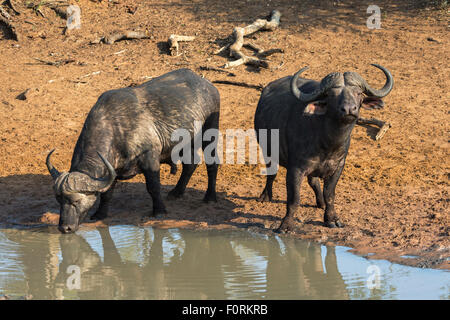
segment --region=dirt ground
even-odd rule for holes
[[[186,66],[210,80],[230,80],[265,85],[274,80],[295,73],[300,67],[309,66],[306,76],[319,79],[334,71],[358,71],[373,87],[380,88],[384,82],[383,73],[369,65],[376,62],[392,71],[395,82],[394,90],[385,98],[386,106],[382,111],[362,111],[362,116],[387,120],[393,125],[381,141],[374,141],[375,129],[356,126],[344,171],[336,190],[336,208],[345,227],[339,230],[323,227],[323,210],[315,208],[314,194],[305,182],[302,189],[302,206],[298,216],[297,232],[285,236],[305,238],[327,244],[352,247],[358,254],[416,266],[450,269],[449,160],[449,23],[447,10],[417,8],[412,1],[376,1],[381,9],[381,30],[367,29],[367,8],[373,1],[323,1],[251,0],[133,1],[129,0],[101,1],[80,0],[73,2],[81,7],[81,29],[62,35],[65,22],[46,6],[40,8],[45,18],[25,7],[25,1],[13,1],[21,14],[10,13],[22,37],[20,42],[9,39],[4,27],[0,27],[0,220],[3,225],[57,224],[59,207],[53,195],[52,182],[45,165],[45,158],[50,149],[57,148],[52,161],[60,171],[68,170],[75,143],[87,114],[101,93],[107,90],[141,83],[150,78]],[[151,200],[146,191],[142,175],[118,184],[109,217],[102,222],[85,225],[140,224],[168,227],[218,228],[237,227],[266,232],[277,228],[285,212],[285,171],[282,167],[274,185],[274,203],[260,203],[256,201],[265,184],[265,178],[259,174],[260,165],[221,165],[218,177],[218,203],[204,205],[201,200],[206,187],[206,171],[203,165],[198,168],[189,184],[187,193],[183,199],[167,202],[168,216],[163,219],[140,219],[151,212]],[[272,55],[267,70],[242,65],[231,70],[235,77],[220,72],[199,70],[201,66],[220,67],[230,59],[225,55],[214,54],[236,26],[246,26],[258,18],[265,18],[275,8],[283,14],[279,28],[271,32],[259,32],[250,37],[251,42],[264,49],[281,48],[285,52]],[[221,97],[221,131],[230,128],[251,129],[260,92],[254,89],[217,84]],[[116,30],[133,30],[148,31],[149,39],[119,41],[111,45],[89,43]],[[170,56],[166,42],[170,34],[197,35],[195,42],[181,43],[180,56]],[[168,166],[162,165],[162,178],[164,194],[174,186],[179,175],[170,175]],[[53,61],[72,59],[76,61],[58,66],[45,65],[34,59]],[[29,88],[27,100],[18,100],[17,96]],[[401,255],[416,255],[417,258],[402,259]]]

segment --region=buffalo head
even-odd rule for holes
[[[349,72],[341,73],[339,72],[331,73],[321,80],[319,88],[313,92],[309,93],[301,92],[297,85],[297,80],[300,74],[309,68],[307,67],[302,68],[292,77],[290,85],[292,94],[299,100],[305,104],[304,114],[309,115],[327,115],[345,123],[351,123],[356,121],[359,115],[360,106],[370,109],[378,109],[383,107],[384,103],[381,98],[389,94],[393,87],[393,78],[390,72],[385,68],[376,64],[371,64],[384,72],[387,80],[383,88],[379,90],[373,89],[357,72]]]
[[[51,163],[50,158],[54,150],[47,155],[46,164],[48,169],[54,181],[54,187],[55,196],[60,205],[60,211],[59,230],[63,233],[72,233],[76,231],[86,215],[96,201],[99,194],[106,191],[112,184],[116,177],[115,171],[111,164],[99,153],[98,154],[107,169],[108,173],[106,177],[98,179],[92,177],[85,173],[75,171],[73,172],[64,172],[60,173]]]

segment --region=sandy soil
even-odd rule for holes
[[[251,0],[133,1],[129,0],[97,1],[80,0],[76,3],[82,8],[82,28],[66,35],[61,34],[66,23],[47,7],[42,8],[45,18],[36,15],[20,1],[15,1],[22,14],[13,18],[23,38],[21,42],[6,39],[5,30],[0,28],[0,198],[0,224],[15,225],[46,223],[57,224],[59,208],[53,195],[51,179],[45,167],[45,157],[52,148],[58,149],[52,160],[59,170],[68,170],[74,146],[88,112],[100,94],[106,90],[137,84],[174,69],[188,67],[211,80],[232,80],[264,85],[275,79],[291,74],[306,65],[310,66],[307,76],[319,79],[333,71],[357,71],[375,87],[382,87],[384,76],[369,64],[378,63],[390,69],[395,79],[395,88],[385,100],[385,110],[373,112],[361,111],[364,117],[372,116],[389,121],[393,125],[381,141],[373,140],[375,129],[356,126],[345,169],[337,187],[336,207],[346,228],[330,230],[322,225],[323,211],[314,207],[313,191],[306,184],[302,191],[302,206],[296,232],[289,235],[335,245],[350,246],[359,254],[422,267],[450,268],[449,163],[449,74],[448,11],[416,9],[409,1],[377,1],[382,11],[382,30],[371,30],[366,27],[367,7],[372,1],[288,1],[284,0],[260,1]],[[119,184],[114,197],[110,217],[96,224],[145,224],[166,227],[222,228],[237,227],[269,232],[277,227],[285,213],[285,170],[281,169],[274,186],[274,203],[260,203],[255,200],[263,189],[265,178],[259,175],[259,165],[222,165],[218,178],[219,203],[206,205],[201,202],[206,185],[206,169],[201,165],[193,176],[184,199],[167,203],[169,213],[165,219],[140,219],[151,212],[151,201],[140,176]],[[250,37],[252,42],[261,48],[283,48],[285,53],[271,55],[269,69],[241,66],[234,69],[235,77],[212,71],[200,71],[199,66],[222,66],[228,59],[226,55],[213,55],[236,25],[244,26],[269,14],[275,8],[283,14],[279,29],[272,32],[261,32]],[[253,89],[216,84],[222,97],[220,130],[231,128],[250,129],[260,92]],[[115,30],[149,30],[150,39],[117,42],[112,45],[101,44],[89,45],[90,41]],[[196,41],[181,44],[181,56],[168,55],[167,40],[172,33],[197,36]],[[176,182],[178,176],[170,176],[168,166],[162,166],[162,179],[165,194]],[[52,61],[72,58],[76,61],[58,67],[42,64],[33,58]],[[17,100],[16,96],[31,87],[27,100]],[[401,255],[418,255],[416,259],[403,259]]]

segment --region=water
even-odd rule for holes
[[[0,294],[7,294],[13,298],[31,294],[34,299],[450,299],[450,273],[446,271],[414,268],[377,260],[368,260],[350,253],[346,247],[329,247],[292,238],[252,233],[242,230],[220,230],[201,231],[178,229],[156,229],[151,227],[113,226],[108,228],[82,229],[72,235],[62,235],[54,228],[20,230],[16,229],[0,229]]]

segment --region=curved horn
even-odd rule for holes
[[[66,192],[87,193],[99,192],[102,193],[108,190],[109,188],[114,182],[116,178],[116,172],[112,166],[101,154],[97,152],[100,158],[105,165],[107,169],[108,173],[105,177],[101,178],[95,178],[86,173],[77,171],[70,172],[64,186]]]
[[[378,90],[371,87],[370,86],[365,80],[363,84],[362,83],[365,93],[369,96],[374,96],[372,97],[382,98],[388,95],[392,89],[394,84],[394,81],[392,76],[389,70],[388,70],[382,66],[377,64],[370,64],[373,66],[381,70],[382,70],[386,77],[386,82],[382,89]]]
[[[321,89],[315,90],[314,92],[310,93],[305,93],[301,92],[297,85],[297,81],[300,74],[307,70],[310,67],[306,66],[298,71],[291,79],[290,84],[291,93],[299,100],[303,102],[310,102],[316,100],[319,96],[323,94],[323,90]]]
[[[108,176],[107,178],[97,179],[92,179],[92,184],[95,190],[95,191],[102,192],[106,191],[112,184],[115,180],[116,178],[116,174],[115,170],[108,160],[106,160],[98,151],[97,153],[98,155],[101,159],[107,168],[108,172]]]
[[[51,175],[53,179],[54,180],[55,180],[59,177],[61,173],[53,166],[50,159],[52,154],[55,150],[54,148],[53,150],[51,150],[47,156],[46,161],[46,165],[48,169],[48,170]]]

